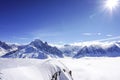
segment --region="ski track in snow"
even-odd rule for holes
[[[58,80],[72,80],[70,75],[68,73],[70,69],[72,72],[72,74],[73,80],[120,80],[120,57],[112,58],[107,58],[101,57],[102,58],[93,57],[95,58],[91,57],[92,58],[84,57],[86,58],[74,59],[70,58],[56,59],[48,59],[44,60],[34,59],[5,59],[1,58],[0,61],[0,73],[3,73],[1,74],[0,75],[1,80],[51,80],[52,75],[53,75],[57,72],[63,69],[66,69],[66,72],[62,71],[60,76]]]

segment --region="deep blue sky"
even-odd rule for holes
[[[82,41],[97,40],[107,38],[115,37],[120,35],[120,10],[119,6],[116,10],[115,9],[111,15],[108,10],[104,10],[103,3],[104,0],[0,0],[0,40],[9,42],[24,43],[28,42],[36,38],[38,38],[44,41],[48,41],[50,43],[70,43]]]

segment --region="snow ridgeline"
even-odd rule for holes
[[[49,59],[45,60],[29,59],[2,59],[1,57],[0,62],[0,80],[73,80],[72,78],[72,74],[71,74],[69,69],[63,64],[58,60],[47,60]]]

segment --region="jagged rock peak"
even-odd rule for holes
[[[10,49],[12,47],[10,46],[4,42],[0,41],[0,47],[4,48],[5,49]]]
[[[34,40],[29,44],[32,45],[42,45],[43,43],[40,39],[36,39]]]
[[[40,39],[36,39],[31,42],[42,43],[43,43]]]
[[[48,43],[47,42],[43,42],[43,41],[39,39],[37,39],[33,40],[30,44],[41,44],[39,45],[44,44],[48,45]]]

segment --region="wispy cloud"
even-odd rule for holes
[[[115,37],[108,38],[96,40],[93,41],[113,41],[120,40],[120,36],[117,36]]]
[[[120,41],[120,36],[115,36],[117,37],[108,38],[96,40],[89,41],[81,42],[75,42],[70,44],[70,45],[77,46],[85,46],[83,45],[90,46],[91,44],[95,44],[104,45],[102,46],[106,47],[112,44],[113,42]]]
[[[35,38],[40,38],[51,37],[55,37],[61,35],[61,33],[59,32],[55,32],[45,31],[41,31],[37,30],[39,31],[35,31],[30,34]]]
[[[75,46],[85,46],[83,45],[90,46],[92,44],[99,44],[105,46],[103,47],[107,47],[107,46],[112,44],[112,43],[116,41],[120,41],[120,36],[115,36],[117,37],[108,38],[96,40],[87,41],[83,42],[85,41],[78,42],[70,43],[70,45]],[[63,45],[67,44],[61,41],[60,42],[52,43],[50,43],[51,46],[55,46],[60,48],[65,46],[63,46]]]
[[[24,37],[19,37],[13,36],[14,39],[26,40],[30,38]]]
[[[91,19],[93,19],[96,15],[96,13],[92,14],[88,17]]]
[[[40,33],[38,34],[34,35],[36,34],[32,35],[34,37],[31,39],[40,39],[51,38],[61,35],[57,33]]]
[[[114,35],[109,34],[105,36],[109,37],[112,37]]]
[[[97,35],[103,35],[101,33],[97,33]]]
[[[29,38],[21,37],[18,39],[25,40]]]
[[[48,43],[52,46],[55,46],[59,48],[64,47],[65,43],[61,41],[58,42],[54,43],[56,42],[52,43]]]
[[[98,35],[99,36],[103,34],[99,33],[82,33],[82,35],[87,36],[91,36]]]
[[[82,35],[89,36],[93,35],[91,34],[93,33],[82,33]]]

